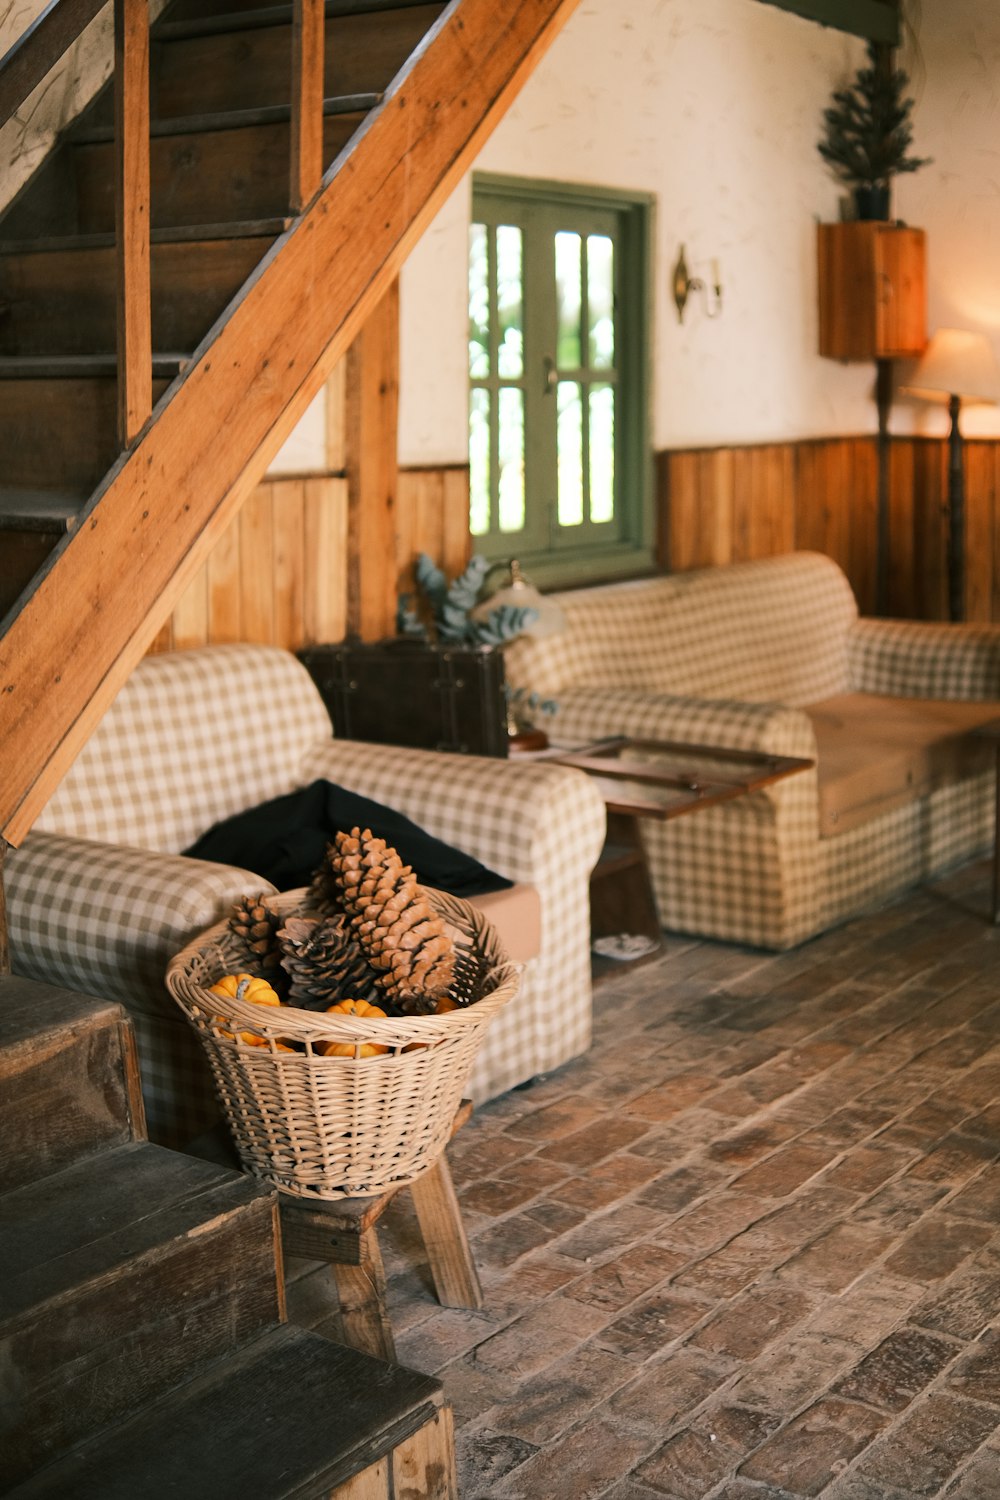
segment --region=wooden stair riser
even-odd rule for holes
[[[0,355],[95,354],[115,352],[116,298],[115,249],[109,246],[0,255]],[[153,348],[193,351],[273,243],[272,236],[153,244],[151,256],[152,304]]]
[[[279,122],[224,129],[155,136],[150,141],[151,217],[153,228],[214,223],[224,214],[230,220],[254,220],[286,213],[289,195],[290,124]],[[81,233],[109,233],[114,227],[113,144],[97,142],[74,147],[78,201],[77,223]],[[327,116],[323,133],[325,160],[330,163],[361,123],[362,115]]]
[[[233,1353],[278,1321],[283,1311],[275,1265],[274,1206],[270,1196],[250,1196],[245,1180],[219,1173],[229,1180],[211,1192],[192,1193],[166,1208],[159,1195],[171,1189],[169,1154],[152,1147],[129,1147],[158,1155],[145,1175],[99,1180],[112,1158],[109,1152],[95,1159],[88,1203],[79,1201],[88,1184],[77,1167],[73,1191],[66,1192],[66,1172],[48,1180],[54,1201],[51,1211],[68,1223],[93,1222],[91,1244],[82,1230],[60,1232],[38,1211],[37,1195],[26,1189],[5,1198],[0,1257],[9,1297],[18,1304],[14,1315],[0,1318],[0,1448],[9,1480],[25,1478],[50,1458],[108,1424],[122,1419],[220,1358]],[[18,1267],[5,1250],[11,1237],[35,1232],[38,1240],[40,1296],[18,1297],[21,1281],[33,1282],[32,1268]],[[59,1265],[44,1265],[46,1255],[54,1259],[53,1238],[58,1243]]]
[[[116,422],[116,380],[110,377],[34,378],[0,380],[0,470],[6,484],[81,490],[89,494],[117,457]],[[168,382],[157,379],[152,386],[154,402],[165,391]]]
[[[143,1124],[132,1032],[122,1024],[120,1008],[11,976],[0,982],[3,1016],[0,1025],[0,1137],[6,1144],[0,1155],[0,1193],[6,1193],[104,1148],[125,1144]]]
[[[7,529],[0,531],[0,621],[14,608],[21,596],[29,587],[61,537],[62,531],[42,532],[37,530],[15,531]]]
[[[156,43],[152,67],[153,116],[164,118],[290,103],[291,26],[287,24],[226,34],[215,34]],[[375,16],[352,16],[327,21],[325,32],[325,97],[383,91],[443,9],[439,2]]]

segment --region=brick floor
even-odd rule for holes
[[[433,1296],[408,1195],[399,1195],[382,1222],[391,1314],[401,1362],[440,1377],[455,1411],[462,1500],[916,1500],[1000,1500],[1000,930],[987,925],[988,870],[977,864],[782,956],[670,936],[657,960],[597,977],[593,1049],[585,1057],[478,1110],[448,1151],[486,1296],[479,1312],[440,1308]],[[337,1336],[325,1276],[292,1263],[291,1314]]]

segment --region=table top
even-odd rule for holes
[[[575,746],[554,745],[537,757],[582,770],[595,780],[610,812],[667,819],[746,795],[813,766],[814,760],[771,755],[761,752],[679,742],[667,742],[620,736]]]

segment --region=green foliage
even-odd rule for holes
[[[475,620],[470,617],[491,564],[480,555],[473,556],[464,572],[448,584],[445,574],[422,552],[417,559],[414,570],[424,607],[423,612],[414,607],[411,595],[400,596],[397,609],[397,628],[402,635],[456,645],[476,645],[499,646],[523,633],[539,617],[536,609],[501,604],[484,618]]]
[[[892,176],[916,171],[932,159],[909,155],[913,132],[908,121],[914,100],[902,96],[909,80],[902,70],[881,70],[876,63],[876,48],[869,43],[869,65],[859,69],[851,86],[833,93],[833,104],[824,111],[825,137],[818,142],[818,150],[823,158],[845,182],[859,186],[887,185]]]

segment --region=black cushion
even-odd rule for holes
[[[431,835],[397,811],[322,779],[305,788],[269,801],[216,824],[184,852],[192,857],[228,864],[253,871],[281,891],[295,889],[310,882],[336,832],[367,828],[395,849],[420,882],[464,898],[510,887],[513,882],[492,872],[476,860]]]

